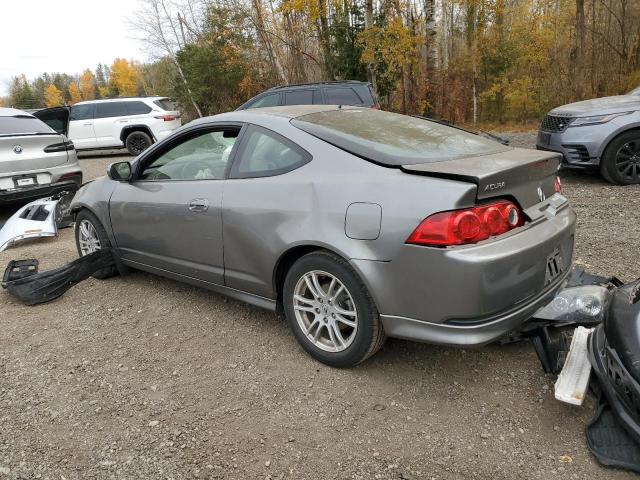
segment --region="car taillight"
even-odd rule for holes
[[[59,181],[73,180],[74,181],[80,185],[82,184],[82,173],[80,172],[69,172],[71,173],[67,173],[60,176]]]
[[[507,201],[502,201],[496,203],[484,205],[466,209],[442,212],[434,214],[423,220],[405,242],[411,244],[430,246],[443,246],[469,244],[476,243],[492,236],[500,235],[524,224],[524,217],[520,210],[514,203]]]
[[[44,148],[44,152],[47,153],[61,152],[64,151],[74,150],[74,145],[72,141],[69,140],[64,142],[50,145]]]
[[[159,119],[163,119],[165,122],[170,121],[176,120],[180,116],[172,115],[164,115],[160,116],[156,116],[153,118]]]
[[[554,182],[554,192],[557,193],[561,193],[562,189],[562,184],[561,180],[559,176],[556,176]]]

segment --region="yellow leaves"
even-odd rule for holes
[[[388,65],[397,69],[409,64],[414,57],[418,39],[405,26],[401,18],[398,17],[393,19],[382,27],[374,26],[366,29],[358,35],[358,41],[364,46],[361,61],[366,64],[375,64],[378,56]]]
[[[70,101],[72,105],[79,102],[83,100],[80,90],[78,86],[75,82],[72,82],[69,86],[68,91],[69,89]]]
[[[50,108],[53,107],[62,106],[64,103],[62,92],[53,84],[49,84],[44,91],[44,98],[45,106]]]
[[[125,59],[117,58],[111,67],[111,73],[110,82],[111,84],[120,96],[133,96],[137,95],[138,89],[138,84],[140,76],[137,66],[132,62],[130,62]]]
[[[79,87],[81,95],[83,100],[92,100],[96,98],[96,94],[95,81],[93,73],[88,69],[86,69],[81,76],[79,81],[80,85]]]

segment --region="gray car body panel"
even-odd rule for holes
[[[266,308],[275,308],[278,294],[276,272],[283,258],[296,248],[325,248],[348,260],[365,282],[391,335],[426,341],[457,344],[486,343],[528,319],[529,311],[539,305],[541,295],[561,287],[561,278],[545,288],[544,275],[548,254],[561,247],[567,268],[571,261],[575,216],[565,200],[550,193],[548,199],[526,208],[531,222],[509,234],[464,247],[437,248],[407,245],[405,240],[423,219],[436,212],[474,206],[478,200],[477,185],[469,181],[434,177],[424,172],[408,173],[399,168],[387,168],[356,157],[290,125],[290,117],[335,106],[303,106],[233,112],[194,121],[177,131],[174,136],[199,128],[235,122],[255,124],[274,131],[305,149],[314,159],[295,170],[272,177],[199,181],[212,185],[210,203],[220,206],[222,244],[212,222],[201,222],[202,232],[189,239],[171,226],[189,216],[186,203],[182,207],[183,219],[177,220],[185,195],[172,193],[169,199],[158,183],[158,217],[141,218],[134,208],[137,182],[121,183],[104,178],[83,187],[77,194],[72,209],[89,208],[99,217],[125,264],[221,292]],[[135,243],[139,250],[160,232],[164,258],[154,258],[121,246],[122,238]],[[185,246],[216,235],[208,262],[192,261]],[[443,337],[442,328],[448,331],[447,321],[457,318],[470,320],[466,337],[452,333]],[[392,329],[394,319],[419,326],[421,333],[407,334],[407,329]],[[557,164],[557,156],[539,152],[515,154],[544,162],[550,159]],[[145,151],[135,162],[151,158],[166,140]],[[143,221],[144,229],[158,228],[157,233],[141,235],[142,226],[129,224]],[[161,216],[165,203],[174,211],[167,220]],[[223,271],[220,282],[211,274]],[[119,197],[121,187],[131,197]],[[175,259],[186,260],[183,270]],[[192,196],[207,194],[202,189]]]
[[[618,113],[633,112],[626,115],[620,116],[602,124],[579,126],[569,126],[562,132],[548,132],[541,128],[538,136],[537,145],[538,149],[555,151],[562,154],[566,165],[581,168],[598,166],[606,148],[613,139],[624,132],[635,129],[640,129],[640,95],[621,95],[587,100],[556,107],[547,114],[565,117],[577,117],[594,116]],[[572,153],[576,145],[586,148],[588,154],[588,161],[574,161]],[[550,133],[548,144],[541,142],[541,133]]]

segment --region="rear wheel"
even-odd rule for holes
[[[75,235],[77,250],[80,257],[88,255],[104,248],[111,248],[111,244],[104,228],[100,222],[94,214],[87,210],[82,210],[76,215],[75,230]],[[113,276],[118,272],[116,266],[111,266],[102,269],[93,274],[93,278],[104,279]]]
[[[607,147],[602,158],[601,171],[602,176],[609,182],[620,185],[640,184],[640,131],[632,131],[623,134],[614,139]]]
[[[128,134],[125,140],[125,145],[127,149],[131,155],[136,156],[143,152],[145,150],[153,143],[151,137],[146,133],[142,131],[135,131]]]
[[[327,252],[314,252],[299,259],[288,272],[284,283],[283,298],[285,315],[299,343],[310,355],[321,362],[334,367],[349,367],[357,365],[379,350],[385,339],[384,333],[377,309],[366,287],[352,267],[340,257]]]

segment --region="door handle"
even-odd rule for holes
[[[91,122],[89,123],[85,123],[82,125],[86,126],[90,126],[94,124]]]
[[[190,211],[195,212],[204,212],[208,210],[209,206],[209,201],[206,199],[194,199],[189,202],[189,206],[188,207]]]

